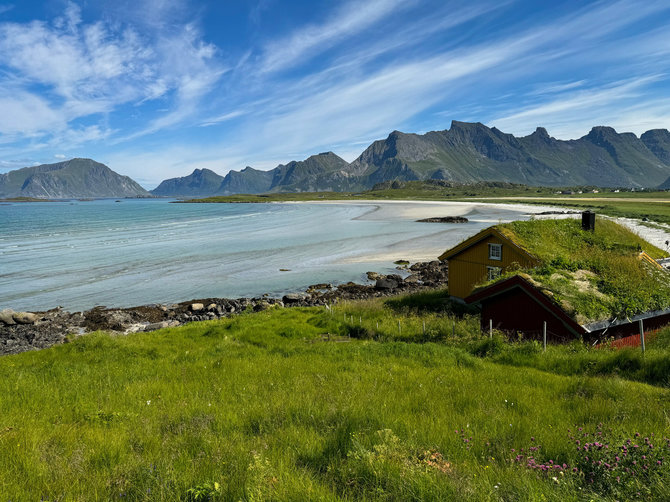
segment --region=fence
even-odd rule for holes
[[[636,334],[617,339],[599,343],[595,348],[611,348],[615,349],[634,348],[639,348],[641,345],[641,335]],[[648,343],[654,340],[657,336],[660,329],[645,332],[645,342]]]

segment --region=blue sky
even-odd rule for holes
[[[516,135],[525,135],[542,125],[556,138],[567,139],[581,137],[597,124],[639,134],[651,128],[670,128],[670,2],[665,1],[543,2],[532,1],[370,0],[336,1],[224,0],[207,2],[182,0],[45,0],[0,0],[0,171],[75,157],[91,157],[153,189],[162,179],[189,174],[195,168],[209,168],[221,174],[250,165],[261,170],[330,149],[350,162],[375,139],[385,138],[393,129],[419,133],[450,128],[451,120],[478,121]]]

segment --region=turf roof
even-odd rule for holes
[[[557,303],[580,324],[614,318],[623,319],[640,313],[670,308],[670,273],[659,269],[639,258],[640,251],[644,251],[654,259],[668,256],[665,252],[649,243],[628,229],[610,220],[597,218],[595,232],[583,231],[579,220],[572,219],[519,221],[496,225],[496,229],[540,260],[540,265],[531,269],[518,269],[506,272],[501,279],[517,274],[521,274]],[[489,285],[498,280],[485,283]]]

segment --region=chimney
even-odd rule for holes
[[[582,213],[582,230],[589,231],[593,232],[595,228],[595,219],[596,213],[588,210],[583,212]]]

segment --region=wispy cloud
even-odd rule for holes
[[[62,130],[63,126],[79,118],[109,113],[126,104],[140,104],[159,99],[171,99],[175,104],[168,114],[155,120],[146,130],[151,131],[174,125],[189,116],[198,102],[210,89],[224,71],[215,60],[216,47],[203,41],[199,29],[188,23],[171,35],[148,39],[130,27],[109,26],[103,23],[82,24],[79,8],[70,2],[63,15],[50,24],[36,21],[27,24],[5,23],[0,25],[0,64],[6,67],[5,87],[11,86],[15,88],[7,105],[14,113],[0,117],[0,134],[22,133],[33,134]],[[81,141],[104,137],[106,134],[84,134]]]
[[[622,111],[629,107],[642,93],[645,87],[659,80],[660,75],[652,75],[619,82],[603,87],[564,93],[550,101],[526,107],[520,111],[510,114],[493,118],[489,121],[504,130],[517,133],[532,130],[535,125],[541,124],[550,129],[555,135],[565,138],[573,138],[583,134],[584,120],[580,121],[577,117],[587,117],[588,127],[596,125],[614,125],[621,122],[618,118]]]
[[[411,0],[373,0],[366,2],[351,1],[333,14],[332,18],[322,24],[303,27],[293,33],[289,37],[274,41],[267,45],[264,50],[260,66],[261,72],[272,72],[289,68],[297,64],[303,63],[335,45],[342,42],[342,39],[357,34],[386,17],[396,13],[400,8],[405,8],[415,2]]]

